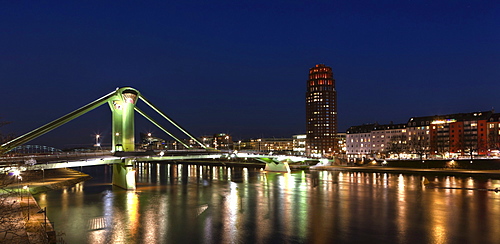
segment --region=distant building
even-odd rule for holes
[[[336,157],[341,157],[346,154],[346,149],[347,151],[346,144],[346,133],[337,133],[336,138],[337,143],[338,143],[337,147],[338,151],[338,154],[336,154]]]
[[[293,154],[296,155],[304,156],[305,155],[306,147],[306,137],[308,137],[304,134],[302,135],[294,135],[293,138]]]
[[[199,138],[198,138],[200,142],[202,142],[203,145],[208,148],[213,148],[214,137],[212,136],[203,136]],[[199,146],[199,144],[197,148],[202,148]]]
[[[232,136],[228,135],[230,134],[222,133],[218,133],[220,134],[215,134],[213,137],[213,148],[220,150],[233,150],[233,145]]]
[[[493,113],[487,122],[487,140],[488,155],[500,155],[500,113]]]
[[[288,154],[292,154],[293,150],[293,142],[292,138],[261,138],[257,139],[254,139],[250,140],[250,145],[253,151],[261,152],[265,153]]]
[[[253,147],[252,149],[252,144],[251,140],[241,140],[236,143],[235,146],[237,145],[237,146],[236,150],[241,151],[254,151]]]
[[[145,150],[162,150],[167,148],[167,144],[165,140],[157,137],[152,136],[152,134],[150,133],[140,133],[141,147]]]
[[[307,82],[306,103],[306,133],[307,137],[306,150],[306,155],[314,157],[326,157],[333,156],[337,149],[338,143],[335,138],[337,131],[337,97],[332,69],[324,64],[319,64],[309,70],[309,78]]]
[[[465,113],[417,117],[410,118],[406,124],[390,124],[386,125],[370,124],[350,127],[347,132],[346,145],[346,154],[349,160],[358,160],[385,158],[405,158],[424,159],[429,157],[442,158],[454,158],[480,156],[496,156],[500,154],[500,115],[490,111]]]
[[[466,155],[486,155],[488,151],[487,134],[487,126],[488,120],[492,117],[493,113],[492,111],[487,111],[485,112],[480,112],[453,114],[432,117],[432,121],[428,121],[430,124],[430,138],[429,142],[430,150],[430,154],[434,155],[449,156],[454,157]],[[419,118],[411,118],[414,120],[418,123]],[[408,123],[416,123],[411,121]]]
[[[367,124],[359,126],[352,126],[348,129],[346,139],[346,152],[349,162],[358,161],[363,161],[375,159],[383,159],[389,156],[387,154],[398,154],[403,153],[403,149],[406,148],[406,124],[390,124],[380,125],[377,123],[372,124]]]
[[[352,126],[347,130],[346,137],[346,152],[348,160],[354,161],[355,160],[363,160],[366,158],[371,157],[372,153],[371,144],[371,139],[372,135],[371,134],[373,130],[376,126],[376,124],[367,124],[363,125],[357,126]]]

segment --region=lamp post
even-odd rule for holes
[[[22,201],[22,198],[20,186],[20,172],[19,170],[15,170],[13,173],[14,177],[15,175],[17,179],[18,188],[19,186],[18,192],[21,198]]]
[[[153,150],[153,146],[152,143],[153,139],[152,138],[152,133],[149,133],[147,134],[148,138],[147,136],[148,144],[147,149]]]
[[[43,210],[44,214],[44,218],[45,232],[47,232],[47,220],[46,207],[44,207],[44,212]]]
[[[100,143],[99,140],[100,136],[101,135],[97,134],[96,133],[95,137],[96,142],[95,145],[97,151],[100,147]]]
[[[21,198],[21,202],[22,200],[22,194],[20,182],[21,180],[22,182],[22,178],[19,174],[17,178],[18,178],[19,193]]]
[[[30,205],[29,201],[30,199],[29,190],[29,186],[24,186],[23,189],[27,190],[28,196],[27,195],[28,201],[28,220],[30,220]]]
[[[46,212],[46,208],[45,206],[43,210],[41,209],[36,213],[44,213],[44,220],[45,226],[44,224],[45,230],[46,233],[47,231],[47,219]]]

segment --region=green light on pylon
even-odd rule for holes
[[[134,111],[135,105],[140,94],[137,90],[129,87],[125,87],[117,90],[115,97],[108,101],[110,108],[112,112],[112,151],[134,151],[135,149]]]

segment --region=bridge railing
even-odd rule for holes
[[[86,152],[65,152],[54,154],[43,154],[21,155],[14,155],[4,156],[0,157],[0,167],[13,166],[31,166],[36,164],[40,164],[49,162],[77,160],[84,160],[88,158],[93,158],[101,156],[112,156],[112,153],[110,151],[102,150],[96,150],[98,151]]]

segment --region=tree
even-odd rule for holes
[[[497,131],[493,129],[490,129],[488,133],[488,140],[487,138],[488,144],[488,149],[491,150],[499,150],[500,148],[500,142],[499,137],[497,133],[494,133]]]
[[[406,152],[408,148],[406,135],[400,134],[402,135],[398,135],[392,136],[389,142],[389,144],[387,152],[390,154],[396,154],[400,159],[401,154]]]
[[[21,231],[25,228],[22,214],[19,200],[20,188],[14,186],[19,176],[12,174],[1,174],[0,177],[0,243],[15,243],[19,242],[24,239],[21,234],[25,232]]]
[[[16,175],[12,173],[6,174],[4,173],[0,174],[0,243],[15,243],[22,242],[26,238],[21,236],[25,227],[22,220],[23,216],[21,212],[22,211],[19,200],[20,188],[15,185],[20,177],[18,171]],[[12,134],[5,134],[0,131],[0,143],[3,143],[12,139],[13,138]],[[0,121],[0,128],[11,123],[12,122],[6,121]],[[0,155],[4,153],[1,147],[0,149]]]
[[[424,155],[427,155],[429,152],[429,141],[426,137],[419,135],[414,137],[413,136],[412,140],[408,140],[408,149],[410,152],[419,156],[420,160],[422,160]]]

